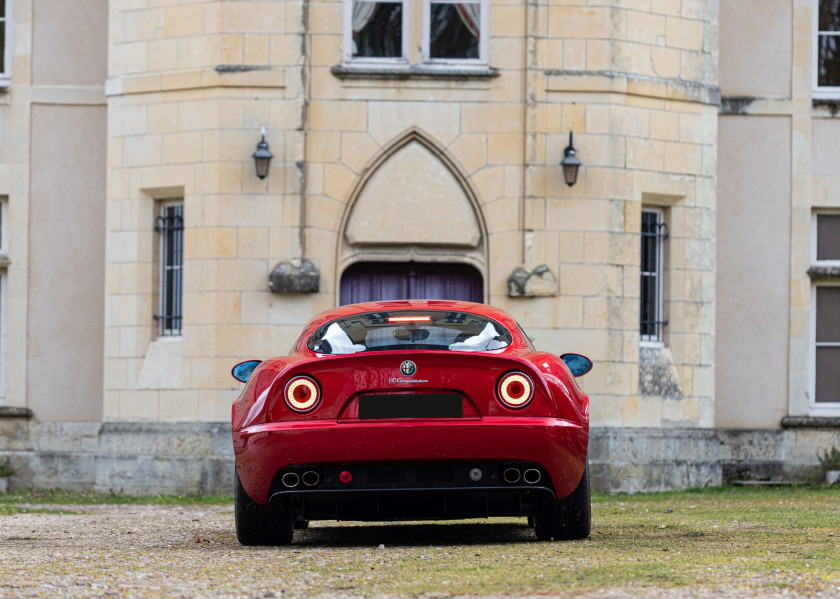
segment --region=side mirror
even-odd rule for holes
[[[582,376],[587,373],[592,369],[593,365],[592,361],[588,358],[582,355],[574,353],[567,353],[560,356],[560,357],[567,365],[574,377]]]
[[[252,373],[261,362],[261,360],[249,360],[240,363],[234,366],[231,372],[232,376],[239,381],[245,383],[248,381]]]

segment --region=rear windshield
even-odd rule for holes
[[[312,334],[307,343],[308,349],[321,354],[348,354],[364,352],[402,350],[443,350],[469,352],[491,351],[507,347],[513,342],[510,332],[500,324],[487,318],[469,313],[433,310],[415,311],[400,311],[363,313],[336,319],[321,326]]]

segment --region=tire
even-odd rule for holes
[[[296,519],[294,522],[293,526],[294,530],[301,530],[308,529],[309,527],[309,520],[301,519]]]
[[[263,506],[253,501],[244,489],[236,471],[235,476],[235,523],[237,540],[244,546],[273,546],[290,545],[293,537],[293,530],[291,518],[280,506]]]
[[[538,540],[545,541],[553,539],[560,540],[570,540],[587,538],[591,530],[591,506],[588,462],[584,470],[581,480],[575,490],[567,497],[561,500],[556,500],[549,498],[537,509],[534,515],[534,528]]]

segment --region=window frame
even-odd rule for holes
[[[421,61],[425,65],[433,66],[438,65],[453,67],[459,66],[468,67],[488,66],[489,40],[489,0],[469,0],[463,3],[470,4],[478,4],[480,8],[479,37],[479,57],[475,59],[431,58],[431,41],[430,37],[431,27],[431,4],[455,4],[462,3],[455,0],[423,0]]]
[[[8,292],[9,238],[9,197],[1,194],[0,199],[0,400],[5,399],[6,395],[7,336],[8,310],[7,304]]]
[[[183,325],[183,284],[184,262],[184,199],[160,200],[155,220],[155,230],[158,236],[158,281],[158,299],[157,314],[153,315],[157,323],[157,332],[158,338],[182,337]],[[176,235],[176,245],[180,243],[180,263],[172,268],[180,272],[175,287],[176,301],[173,302],[173,314],[167,313],[167,297],[170,291],[167,282],[167,257],[169,248],[165,231],[160,224],[162,219],[168,218],[166,215],[167,209],[174,206],[181,208],[180,214],[174,216],[181,219],[180,235]],[[176,321],[178,326],[173,326]],[[170,322],[172,326],[167,326]]]
[[[668,323],[664,316],[665,303],[664,298],[665,258],[665,241],[668,237],[668,228],[663,207],[643,205],[641,209],[641,216],[646,212],[657,214],[657,226],[664,234],[657,234],[657,252],[655,277],[656,275],[655,326],[656,335],[648,335],[642,334],[642,304],[643,298],[641,281],[646,271],[642,271],[641,250],[639,254],[640,264],[639,328],[640,340],[640,345],[646,347],[665,347],[665,335],[664,330]],[[640,218],[640,244],[644,242],[644,232],[641,228],[642,218]]]
[[[382,0],[385,2],[395,4],[402,4],[402,57],[353,57],[352,52],[353,37],[352,32],[352,19],[354,3],[365,0],[344,0],[343,13],[343,60],[345,64],[391,67],[398,65],[408,66],[410,62],[411,15],[412,5],[412,0]]]
[[[3,69],[0,73],[0,89],[4,89],[8,88],[11,82],[12,54],[13,50],[12,37],[12,22],[13,6],[14,0],[6,0],[5,5],[5,14],[0,14],[0,21],[4,22],[5,30],[5,44],[3,56],[3,61],[0,65]]]
[[[819,13],[821,0],[813,0],[812,11],[812,97],[819,99],[825,99],[840,98],[840,86],[819,86],[819,41],[821,34],[819,27]],[[826,32],[822,34],[837,37],[840,44],[840,31],[835,32]]]
[[[810,292],[809,343],[809,416],[840,416],[840,402],[816,402],[816,357],[817,343],[816,338],[817,316],[817,289],[821,287],[835,287],[840,286],[840,280],[832,280],[812,280]],[[834,209],[820,209],[812,211],[811,230],[811,246],[810,251],[811,265],[821,267],[840,267],[840,259],[834,260],[817,260],[817,223],[819,215],[840,215],[840,209]]]
[[[342,57],[344,65],[359,67],[372,67],[408,69],[419,66],[432,70],[436,68],[450,70],[454,69],[473,70],[477,68],[486,68],[489,64],[489,52],[490,4],[489,0],[471,0],[465,3],[480,5],[480,20],[479,59],[431,58],[430,42],[431,8],[432,3],[449,4],[457,4],[456,0],[389,0],[385,1],[403,4],[402,38],[402,56],[393,58],[371,57],[353,57],[352,52],[352,16],[354,3],[361,0],[344,0]],[[420,54],[412,53],[412,40],[418,29],[415,25],[420,18]]]
[[[9,213],[8,196],[0,196],[0,256],[8,257],[9,253]]]

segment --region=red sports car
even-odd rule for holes
[[[498,516],[527,516],[539,540],[586,538],[590,531],[590,497],[587,461],[589,401],[574,379],[590,370],[591,360],[578,354],[553,355],[536,350],[515,320],[505,312],[479,303],[428,300],[407,300],[348,305],[318,314],[302,331],[289,356],[243,362],[232,369],[234,377],[247,384],[232,408],[232,430],[236,462],[235,513],[237,538],[243,545],[285,545],[291,542],[295,528],[305,528],[310,520],[366,520],[450,519]]]

